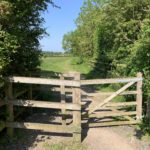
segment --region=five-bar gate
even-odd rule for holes
[[[0,131],[7,126],[7,131],[10,136],[14,135],[13,134],[13,128],[21,128],[39,130],[50,132],[65,133],[69,133],[73,134],[74,140],[80,142],[81,140],[81,129],[85,127],[96,127],[114,125],[118,125],[135,124],[139,123],[142,116],[142,74],[138,72],[137,77],[125,78],[102,79],[82,80],[80,78],[80,73],[69,73],[60,75],[60,79],[32,78],[34,77],[9,77],[7,80],[7,89],[5,101],[0,100],[0,106],[5,105],[7,106],[7,111],[8,113],[6,122],[0,120]],[[14,114],[14,106],[44,108],[52,109],[56,109],[61,111],[62,119],[61,124],[57,125],[53,124],[48,124],[25,122],[16,122]],[[13,92],[13,84],[44,85],[49,85],[54,86],[53,91],[59,91],[61,95],[60,102],[43,101],[39,100],[33,100],[32,95],[32,88],[29,89],[29,99],[17,99]],[[86,86],[92,85],[115,84],[115,82],[123,86],[115,92],[101,92],[99,91],[90,93],[86,91]],[[113,99],[121,95],[135,95],[135,100],[132,99],[124,102],[114,102]],[[67,116],[72,115],[72,123],[67,124]],[[134,85],[136,85],[136,90],[126,90]],[[131,109],[132,106],[135,109]],[[69,101],[67,100],[69,97]]]

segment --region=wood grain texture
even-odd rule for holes
[[[135,77],[131,77],[133,78],[123,78],[109,79],[99,79],[85,80],[81,80],[81,85],[89,85],[104,84],[119,83],[123,83],[134,82],[140,81],[143,79],[140,77],[135,78],[137,77]]]
[[[79,142],[80,144],[81,140],[81,108],[80,111],[74,111],[73,114],[73,124],[78,130],[74,132],[73,137],[75,142]],[[81,92],[80,88],[74,88],[73,91],[73,103],[76,104],[81,104]],[[76,74],[75,76],[75,80],[80,80],[80,74]]]
[[[43,101],[27,100],[14,100],[12,101],[8,101],[8,104],[11,104],[15,106],[31,107],[43,108],[47,108],[60,109],[75,110],[81,110],[81,106],[80,104],[64,103],[64,104],[57,102],[51,102]]]
[[[80,82],[78,81],[61,80],[57,79],[50,79],[40,78],[24,77],[17,77],[13,76],[15,77],[10,77],[9,80],[10,82],[15,83],[19,83],[32,84],[36,84],[51,85],[61,85],[74,87],[78,87],[80,86]]]
[[[6,127],[16,128],[31,129],[36,130],[40,130],[48,132],[55,132],[59,133],[57,132],[64,133],[72,133],[75,129],[73,126],[69,126],[55,125],[46,124],[38,123],[20,122],[6,122]]]
[[[143,80],[137,82],[137,94],[136,98],[137,104],[136,111],[137,109],[137,117],[136,115],[137,119],[138,120],[142,119],[142,81]],[[137,73],[137,77],[140,78],[142,78],[142,73]]]
[[[105,122],[91,123],[87,124],[83,124],[83,128],[89,128],[92,127],[90,128],[99,127],[103,127],[112,126],[125,125],[137,124],[141,122],[138,121],[136,120],[134,121],[119,121]]]

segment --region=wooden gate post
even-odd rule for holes
[[[14,116],[13,105],[14,104],[10,103],[13,99],[13,87],[12,83],[8,81],[7,84],[6,92],[7,102],[7,119],[6,117],[7,122],[13,122],[14,120]],[[7,128],[7,132],[8,136],[13,137],[13,132],[14,132],[13,128],[9,128],[11,127]]]
[[[75,128],[75,130],[73,134],[74,141],[77,142],[81,142],[81,110],[79,111],[74,111],[73,114],[73,124]],[[76,104],[80,104],[81,106],[81,91],[80,87],[75,87],[77,88],[73,88],[73,103]],[[75,77],[74,79],[80,82],[80,73],[75,73]]]
[[[65,86],[63,85],[61,85],[60,88],[61,99],[61,103],[63,103],[64,105],[65,101]],[[62,109],[61,112],[62,110],[62,125],[66,125],[66,121],[65,114],[66,110]],[[64,77],[62,73],[60,76],[61,81],[62,80],[64,80]]]
[[[138,120],[142,119],[142,80],[141,80],[137,82],[137,91],[136,100],[137,104],[136,109],[137,113],[136,118]],[[138,78],[142,78],[142,73],[140,72],[136,74],[138,75],[137,76]]]

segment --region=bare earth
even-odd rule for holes
[[[86,138],[84,142],[87,143],[87,149],[90,150],[125,150],[148,150],[148,144],[147,146],[143,144],[132,135],[129,136],[129,135],[125,135],[125,133],[121,133],[123,129],[127,131],[125,132],[128,134],[133,134],[130,132],[128,133],[127,128],[127,127],[111,127],[107,128],[102,128],[94,129],[94,128],[89,130],[88,132],[88,136]]]

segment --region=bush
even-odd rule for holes
[[[143,117],[143,120],[141,124],[140,123],[140,127],[144,135],[147,134],[150,136],[150,118],[145,117],[144,119]]]

